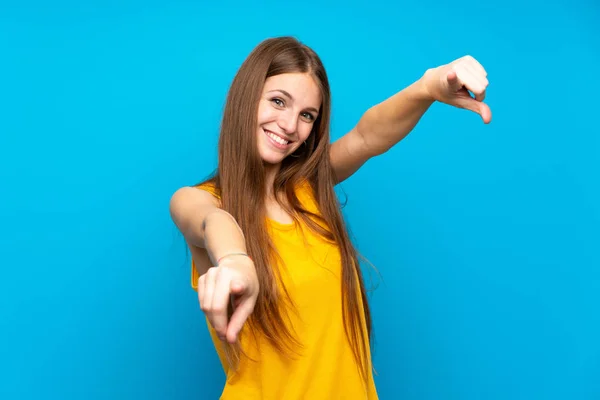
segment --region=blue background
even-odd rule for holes
[[[488,69],[490,83],[487,99],[495,119],[486,127],[474,113],[435,103],[408,139],[368,164],[338,189],[349,197],[344,211],[359,249],[382,274],[372,298],[376,337],[374,356],[381,399],[600,399],[600,143],[597,119],[600,53],[600,7],[592,1],[495,1],[480,2],[340,3],[226,2],[24,2],[0,5],[0,399],[216,399],[225,381],[189,280],[189,258],[182,238],[169,219],[168,202],[176,188],[201,181],[215,166],[219,118],[230,81],[244,58],[263,38],[292,34],[319,52],[330,74],[334,102],[333,137],[337,138],[354,126],[364,110],[414,82],[425,70],[470,53]]]

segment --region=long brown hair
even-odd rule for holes
[[[279,282],[277,269],[271,268],[277,254],[267,231],[265,197],[266,192],[265,171],[257,146],[257,121],[258,105],[265,81],[269,77],[284,73],[310,73],[321,90],[322,105],[309,137],[294,157],[286,157],[274,181],[273,193],[285,194],[287,201],[280,204],[296,220],[301,219],[309,228],[338,245],[342,264],[342,304],[345,331],[362,374],[366,379],[371,363],[367,356],[367,344],[371,336],[371,317],[357,254],[348,235],[334,188],[336,181],[329,157],[331,96],[329,84],[325,69],[319,57],[313,50],[292,37],[280,37],[265,40],[255,47],[241,66],[230,87],[222,119],[218,155],[218,168],[214,176],[206,182],[213,183],[220,195],[222,208],[233,216],[245,234],[247,249],[254,262],[260,286],[258,300],[249,321],[251,326],[258,329],[280,352],[289,353],[298,342],[285,324],[285,307],[281,307],[288,292]],[[302,181],[309,182],[321,215],[314,215],[304,208],[296,196],[294,189]],[[367,338],[362,328],[362,312],[367,326]],[[358,292],[361,297],[363,306],[361,310]],[[324,223],[325,229],[314,220]]]

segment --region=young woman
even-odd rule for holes
[[[371,319],[356,251],[348,237],[333,186],[349,177],[370,158],[384,153],[408,134],[433,102],[438,101],[477,112],[487,124],[491,119],[490,109],[483,101],[488,82],[484,68],[470,56],[425,72],[421,79],[392,97],[366,111],[355,128],[331,145],[329,129],[331,104],[328,78],[319,57],[308,47],[290,36],[265,40],[252,51],[235,76],[228,95],[221,126],[217,171],[212,178],[196,186],[180,188],[172,197],[170,208],[173,220],[183,234],[192,253],[192,286],[197,290],[200,306],[207,318],[209,329],[227,376],[221,399],[375,399],[377,395],[373,379],[370,352]]]

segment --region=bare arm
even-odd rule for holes
[[[337,178],[338,183],[348,178],[360,168],[366,161],[373,157],[384,153],[410,133],[434,101],[424,90],[421,80],[419,80],[386,100],[368,109],[363,115],[356,126],[348,133],[332,144],[330,152],[331,162]]]
[[[191,250],[195,260],[199,275],[203,275],[211,265],[215,265],[217,260],[227,254],[241,252],[246,253],[246,247],[243,233],[234,218],[228,213],[220,208],[217,199],[206,191],[191,187],[185,187],[180,189],[172,196],[170,204],[170,211],[172,219],[184,236]],[[208,254],[209,260],[205,259]]]
[[[232,257],[231,253],[246,253],[245,238],[238,224],[230,214],[220,208],[217,200],[208,192],[196,188],[186,187],[177,191],[172,197],[170,204],[170,210],[173,221],[183,234],[192,252],[199,277],[197,287],[200,306],[219,337],[224,340],[234,343],[245,322],[252,312],[259,293],[259,284],[254,264],[249,257],[236,255]],[[228,314],[228,306],[235,298],[235,309],[230,318]]]
[[[363,114],[356,127],[333,144],[330,150],[331,164],[337,177],[338,183],[346,179],[359,169],[368,159],[386,152],[410,133],[434,101],[440,102],[472,111],[480,115],[485,124],[491,122],[491,111],[488,105],[483,102],[488,84],[487,72],[472,56],[466,56],[445,65],[427,70],[422,77],[406,88],[380,103],[370,108]],[[473,92],[475,99],[468,93]]]

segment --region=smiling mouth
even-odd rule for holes
[[[290,144],[292,142],[287,140],[286,140],[265,129],[263,129],[266,135],[270,138],[277,144],[284,147]]]

